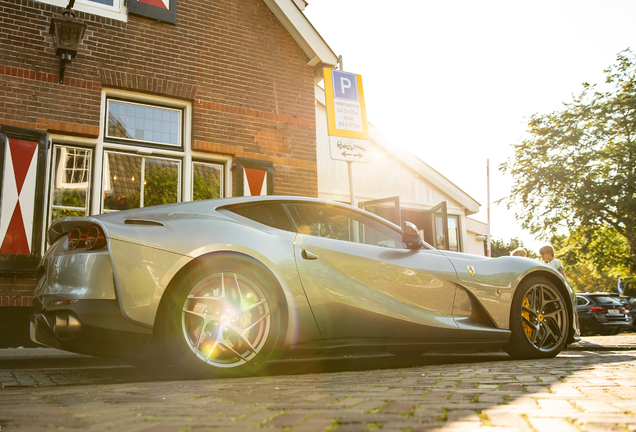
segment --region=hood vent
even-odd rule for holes
[[[158,226],[166,226],[162,223],[157,221],[152,220],[140,219],[125,219],[124,223],[126,224],[135,225],[139,225]]]

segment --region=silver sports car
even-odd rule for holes
[[[490,258],[436,250],[422,241],[416,226],[405,221],[401,228],[367,211],[338,203],[308,198],[272,196],[219,199],[149,207],[89,217],[70,217],[57,220],[48,231],[49,248],[39,266],[30,336],[35,342],[70,351],[103,356],[117,356],[138,364],[167,364],[198,377],[252,372],[273,356],[300,350],[384,351],[400,355],[418,355],[430,349],[465,347],[479,349],[502,348],[515,358],[553,357],[579,336],[575,296],[560,274],[540,262],[518,257]]]

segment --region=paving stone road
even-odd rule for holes
[[[221,379],[176,381],[166,377],[154,377],[117,361],[76,355],[49,349],[0,350],[0,432],[53,430],[178,432],[183,431],[240,431],[247,430],[304,432],[421,431],[617,431],[636,430],[636,334],[587,338],[552,360],[515,361],[502,353],[467,355],[428,354],[408,364],[392,356],[360,357],[314,360],[304,359],[273,362],[261,376]]]

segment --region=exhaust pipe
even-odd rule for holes
[[[55,320],[53,326],[53,330],[56,336],[63,338],[67,338],[77,336],[81,330],[81,324],[79,320],[75,317],[71,315],[56,315]]]

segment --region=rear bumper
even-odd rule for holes
[[[49,307],[43,307],[41,301],[35,304],[36,312],[31,316],[30,331],[31,339],[37,343],[64,350],[80,353],[105,357],[138,358],[144,358],[150,351],[152,340],[152,329],[128,322],[122,315],[117,300],[78,300],[72,303],[64,303],[57,305],[52,305],[57,301],[54,296],[43,296],[44,302]]]

